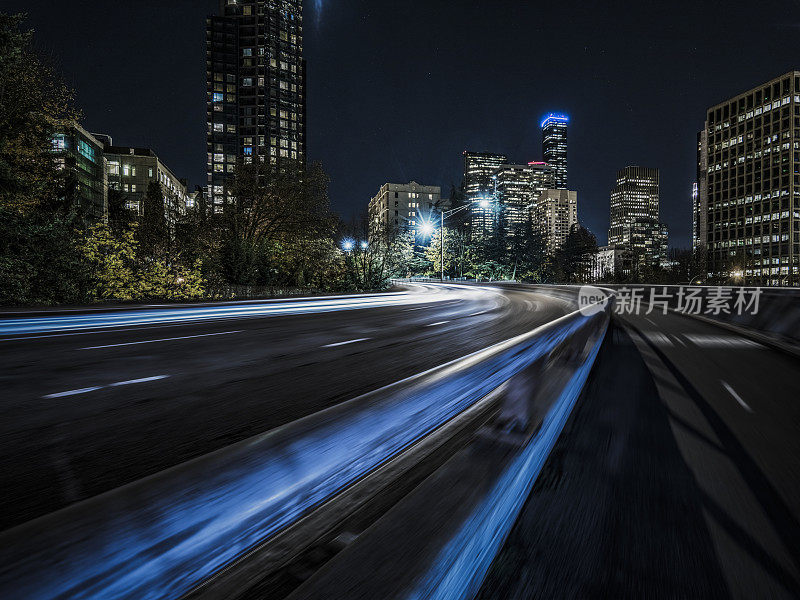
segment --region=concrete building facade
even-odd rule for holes
[[[441,188],[437,186],[427,186],[413,181],[407,184],[387,183],[381,186],[377,194],[370,200],[368,208],[370,235],[378,233],[390,235],[390,236],[408,232],[415,236],[419,233],[419,227],[423,221],[436,220],[439,210],[444,208],[441,197]]]
[[[706,244],[708,276],[717,281],[737,280],[749,285],[794,286],[800,284],[800,71],[795,70],[765,82],[711,107],[706,112],[704,129],[698,135],[698,159],[699,237]]]

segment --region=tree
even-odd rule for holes
[[[142,202],[142,213],[139,219],[139,225],[137,229],[137,239],[140,245],[142,254],[147,257],[164,256],[170,248],[170,233],[167,225],[163,192],[160,183],[151,181],[148,185],[147,190]]]
[[[542,281],[546,255],[546,245],[540,233],[534,229],[532,218],[529,217],[521,228],[518,228],[511,245],[511,261],[513,265],[512,277],[521,281],[534,282]]]
[[[331,215],[327,193],[328,178],[320,165],[314,164],[305,169],[287,164],[277,165],[258,162],[237,165],[234,179],[230,189],[232,196],[219,219],[212,220],[220,243],[219,251],[221,272],[228,282],[246,284],[264,283],[264,276],[277,270],[282,271],[287,265],[275,265],[271,257],[287,256],[281,249],[332,236],[335,221]]]
[[[51,209],[55,206],[59,188],[64,187],[63,172],[58,170],[52,155],[52,136],[79,117],[73,106],[73,93],[55,77],[53,70],[37,57],[31,48],[32,32],[20,30],[25,15],[0,13],[0,207],[24,211],[40,208]]]
[[[80,248],[80,237],[75,227],[75,221],[68,216],[50,215],[37,211],[25,215],[18,210],[0,208],[0,305],[53,305],[63,303],[79,303],[87,301],[89,285],[89,273]]]
[[[589,277],[593,258],[597,251],[597,244],[595,236],[585,228],[577,224],[572,227],[563,245],[556,252],[553,258],[553,264],[556,277],[559,281],[567,283],[578,283],[586,281]]]

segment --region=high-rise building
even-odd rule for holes
[[[248,162],[259,161],[277,164],[286,161],[305,162],[306,149],[305,63],[303,57],[303,0],[220,0],[220,15],[208,17],[206,26],[207,48],[207,182],[211,203],[216,211],[220,211],[227,197],[226,185],[238,161]]]
[[[700,224],[699,237],[705,240],[709,275],[719,281],[742,278],[745,284],[792,286],[800,281],[800,71],[791,71],[713,106],[707,110],[704,130],[698,135],[698,155],[699,211],[706,221]]]
[[[615,185],[611,192],[610,201],[610,226],[608,239],[609,244],[618,245],[627,243],[625,228],[635,220],[645,218],[659,220],[659,173],[658,169],[635,166],[628,166],[618,172]]]
[[[166,221],[172,230],[180,216],[184,214],[189,203],[186,180],[181,180],[164,164],[151,149],[106,145],[104,151],[107,162],[108,178],[108,186],[110,190],[116,190],[123,194],[127,208],[141,217],[143,206],[142,201],[147,192],[150,183],[158,183],[161,187],[164,203]]]
[[[701,221],[703,221],[700,208],[700,204],[699,187],[697,182],[694,182],[692,188],[692,250],[696,253],[705,244],[705,240],[701,238],[700,233],[704,230]]]
[[[465,201],[470,207],[469,221],[470,233],[474,236],[486,235],[492,231],[496,224],[498,215],[498,209],[495,186],[496,181],[494,177],[498,169],[509,162],[505,155],[482,152],[476,152],[464,151],[464,179]]]
[[[555,169],[556,189],[567,189],[568,185],[567,152],[567,132],[569,117],[562,114],[550,113],[541,121],[543,160]]]
[[[435,220],[437,215],[434,210],[442,210],[441,190],[440,186],[425,186],[413,181],[407,184],[399,184],[387,183],[382,186],[377,195],[371,199],[368,207],[370,234],[379,233],[393,235],[409,231],[416,234],[420,225],[423,221]]]
[[[78,123],[73,123],[52,136],[52,148],[58,168],[64,172],[67,188],[71,190],[69,200],[80,214],[91,220],[107,220],[108,206],[107,200],[108,184],[106,173],[106,167],[102,142],[85,130]]]
[[[667,226],[659,221],[659,169],[634,166],[628,166],[618,172],[615,185],[610,194],[610,213],[609,246],[615,246],[627,253],[626,266],[621,269],[626,272],[633,268],[659,265],[667,257]]]
[[[509,234],[514,235],[530,218],[536,202],[542,192],[547,189],[551,189],[555,186],[554,168],[542,162],[531,162],[524,165],[517,165],[505,164],[500,166],[495,173],[495,178],[498,207],[501,212],[503,225],[507,227]]]
[[[572,190],[554,189],[549,189],[542,192],[536,202],[534,212],[534,221],[547,249],[547,253],[551,255],[563,245],[573,226],[578,224],[577,209],[577,192]]]

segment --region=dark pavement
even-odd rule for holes
[[[522,513],[482,588],[480,598],[800,598],[800,436],[800,365],[796,359],[728,331],[681,315],[652,315],[616,317],[616,326],[606,340],[588,385]]]
[[[568,303],[528,292],[500,290],[479,292],[451,286],[445,298],[435,295],[423,303],[313,314],[242,318],[195,323],[134,327],[63,334],[0,337],[3,401],[0,406],[0,531],[7,528],[263,432],[529,330],[569,312]]]

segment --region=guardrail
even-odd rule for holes
[[[0,596],[12,598],[173,598],[188,592],[404,450],[431,433],[536,362],[545,359],[575,360],[574,354],[562,352],[568,339],[592,339],[592,349],[598,346],[609,319],[607,309],[589,317],[577,311],[534,330],[316,414],[12,529],[0,535]],[[592,362],[591,351],[583,356],[583,366]]]

